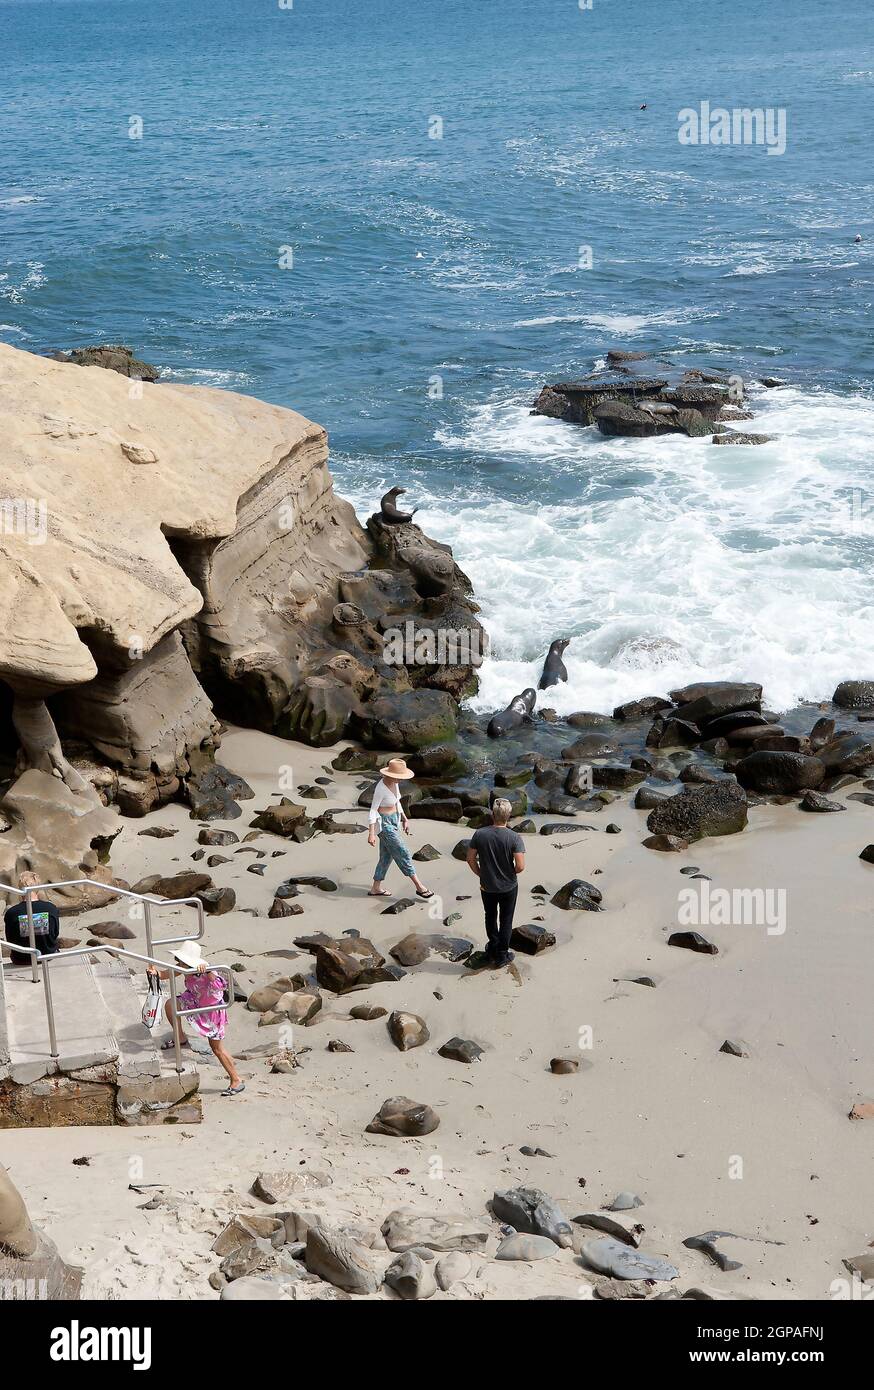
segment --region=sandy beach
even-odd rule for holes
[[[851,800],[840,816],[803,815],[795,806],[754,807],[744,834],[702,841],[681,854],[659,854],[642,847],[645,816],[622,797],[601,814],[577,817],[578,835],[525,837],[527,858],[516,922],[540,921],[556,935],[557,946],[503,970],[476,972],[433,956],[400,979],[325,1001],[313,1024],[293,1029],[299,1068],[277,1075],[262,1054],[240,1062],[247,1089],[239,1098],[220,1098],[224,1077],[212,1058],[200,1059],[204,1117],[201,1126],[6,1131],[3,1158],[37,1220],[69,1259],[84,1265],[86,1297],[214,1299],[212,1241],[234,1212],[270,1212],[249,1190],[259,1171],[310,1169],[330,1176],[330,1184],[288,1202],[377,1241],[388,1212],[401,1207],[490,1221],[485,1205],[497,1189],[536,1185],[556,1200],[568,1218],[600,1211],[624,1190],[643,1201],[628,1217],[644,1226],[640,1249],[667,1257],[679,1270],[678,1288],[706,1286],[732,1298],[826,1299],[846,1273],[841,1262],[874,1239],[869,1216],[874,1126],[847,1119],[853,1103],[874,1097],[874,1058],[867,996],[874,961],[870,917],[870,867],[857,857],[871,838],[871,809]],[[364,834],[317,837],[300,845],[263,832],[252,844],[268,853],[263,878],[247,871],[255,856],[230,850],[212,877],[237,891],[236,910],[208,920],[204,948],[213,962],[233,966],[246,994],[279,976],[309,970],[313,957],[283,958],[301,933],[360,931],[384,952],[410,932],[432,932],[452,912],[451,933],[484,944],[476,880],[451,853],[465,828],[416,819],[410,847],[435,846],[442,856],[421,870],[438,897],[391,916],[366,896],[375,857]],[[220,755],[257,793],[230,827],[243,838],[253,814],[276,799],[281,769],[292,766],[296,786],[329,774],[328,800],[311,807],[352,811],[340,819],[366,824],[366,811],[354,811],[365,776],[333,773],[333,750],[316,750],[250,731],[230,731]],[[785,928],[700,926],[720,953],[712,957],[669,946],[681,889],[705,884],[679,872],[694,865],[710,878],[709,888],[785,889]],[[503,1263],[474,1254],[469,1275],[436,1298],[590,1297],[598,1278],[567,1248],[538,1263]],[[114,871],[127,882],[191,867],[200,826],[173,803],[141,820],[125,820],[113,852]],[[394,1094],[429,1103],[441,1118],[438,1131],[422,1139],[396,1139],[364,1133],[383,1101]],[[358,1022],[348,1012],[361,1002],[418,1013],[430,1028],[430,1042],[404,1054],[391,1043],[384,1018]],[[301,915],[271,920],[266,915],[280,880],[304,872],[331,875],[340,891],[300,890]],[[277,1031],[240,1003],[231,1011],[227,1042],[235,1056],[276,1043]],[[604,896],[602,913],[561,911],[531,888],[554,890],[575,876],[597,883]],[[725,1273],[682,1241],[714,1229],[733,1233],[718,1249],[742,1267]],[[437,1055],[452,1036],[473,1039],[485,1052],[470,1066]],[[116,903],[107,910],[64,919],[64,933],[87,940],[91,922],[125,915]],[[577,1074],[551,1074],[553,1057],[580,1058]],[[719,1051],[725,1039],[743,1040],[748,1057]],[[158,840],[139,833],[154,824],[177,831]],[[386,883],[401,898],[407,885],[394,869]],[[330,1039],[350,1044],[351,1052],[327,1051]],[[648,975],[656,988],[631,982]],[[546,1150],[526,1158],[522,1146]]]

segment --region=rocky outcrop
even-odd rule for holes
[[[292,411],[232,393],[156,382],[157,373],[121,347],[77,349],[67,357],[41,358],[0,344],[0,422],[5,443],[0,470],[0,708],[5,724],[3,744],[17,751],[16,773],[37,769],[67,787],[90,810],[111,802],[138,815],[167,799],[186,796],[199,814],[202,797],[188,794],[188,784],[202,785],[219,736],[218,716],[322,746],[357,727],[378,747],[416,748],[453,734],[459,697],[476,686],[476,668],[485,645],[469,586],[447,547],[432,542],[413,521],[391,521],[379,511],[363,529],[350,506],[333,492],[324,429]]]
[[[83,1270],[65,1263],[53,1242],[32,1224],[24,1202],[5,1169],[0,1165],[0,1286],[4,1291],[1,1296],[5,1301],[76,1300],[80,1297]]]

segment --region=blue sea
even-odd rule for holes
[[[548,695],[558,709],[600,708],[702,676],[761,679],[772,708],[829,696],[840,677],[874,675],[871,568],[874,533],[874,161],[874,6],[870,0],[733,0],[592,0],[366,0],[0,0],[0,339],[37,352],[101,341],[126,342],[172,380],[240,391],[292,406],[328,427],[336,485],[366,515],[389,484],[406,485],[427,531],[450,542],[473,579],[493,644],[476,707],[496,707],[535,677],[549,641],[567,635],[570,684]],[[749,384],[760,430],[779,437],[763,448],[724,449],[681,437],[624,441],[528,414],[540,384],[589,372],[611,347],[660,353],[681,364],[738,371]],[[681,145],[677,113],[700,105],[782,110],[787,124],[785,154],[754,145]],[[763,374],[787,383],[776,390],[755,385]]]

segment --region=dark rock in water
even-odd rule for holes
[[[756,751],[801,753],[805,756],[811,756],[812,752],[810,741],[806,736],[774,734],[773,729],[770,735],[757,740],[754,746]]]
[[[666,1260],[631,1248],[619,1241],[607,1237],[584,1242],[581,1249],[581,1255],[590,1268],[618,1279],[668,1281],[679,1277],[679,1271]]]
[[[685,1247],[706,1254],[723,1272],[729,1272],[743,1267],[741,1263],[731,1259],[718,1250],[716,1246],[716,1241],[722,1238],[738,1238],[726,1231],[708,1231],[699,1236],[695,1236],[684,1239],[682,1243]]]
[[[761,685],[750,683],[724,682],[699,682],[669,692],[671,699],[682,708],[682,718],[696,723],[702,720],[710,720],[737,710],[749,710],[756,711],[761,709],[762,689]]]
[[[568,769],[564,784],[565,793],[572,797],[579,797],[586,794],[592,790],[591,770],[587,764],[575,763]]]
[[[758,711],[749,709],[734,711],[718,716],[707,722],[706,729],[708,737],[726,736],[743,727],[766,725],[769,721]]]
[[[491,1202],[492,1212],[498,1220],[508,1223],[518,1232],[544,1236],[563,1248],[569,1248],[572,1244],[572,1231],[571,1224],[555,1202],[543,1190],[532,1188],[519,1188],[510,1190],[496,1191]]]
[[[777,436],[755,433],[727,430],[714,436],[711,444],[732,445],[762,445],[775,440]]]
[[[623,437],[646,438],[677,432],[672,413],[668,415],[642,410],[635,404],[625,400],[608,399],[599,403],[592,412],[593,422],[603,434],[609,437]]]
[[[712,770],[698,763],[690,763],[680,770],[679,777],[680,781],[688,785],[697,785],[712,784],[717,782],[721,779]]]
[[[464,960],[470,955],[473,949],[473,943],[467,939],[452,937],[440,934],[419,934],[414,932],[405,937],[390,950],[390,955],[402,966],[411,967],[421,964],[432,955],[438,955],[454,963]]]
[[[839,733],[819,750],[818,756],[821,760],[828,776],[858,772],[874,764],[874,739],[864,734],[846,731]]]
[[[647,819],[647,828],[654,834],[673,835],[690,843],[705,837],[742,832],[747,823],[748,804],[743,789],[734,781],[725,779],[714,785],[688,788],[676,795],[667,798],[651,811]]]
[[[780,388],[786,384],[784,381],[773,377],[763,377],[759,379],[759,383],[763,386],[770,389]]]
[[[748,790],[766,794],[788,794],[818,787],[824,779],[825,768],[820,758],[789,752],[756,751],[744,757],[736,766],[735,771],[739,784]]]
[[[799,804],[801,810],[809,812],[833,812],[842,811],[846,809],[842,804],[832,800],[812,790],[807,790]]]
[[[551,903],[555,906],[564,910],[595,911],[601,911],[602,893],[588,882],[578,879],[573,879],[561,887],[551,898]]]
[[[366,1128],[366,1132],[386,1135],[390,1137],[420,1137],[433,1132],[439,1125],[439,1118],[429,1105],[401,1096],[391,1098],[385,1101],[377,1114]]]
[[[600,402],[626,399],[633,403],[639,398],[655,395],[668,384],[665,378],[631,378],[627,376],[615,375],[574,382],[562,382],[544,387],[531,412],[587,426],[595,424],[594,413]]]
[[[415,862],[431,862],[441,857],[440,852],[430,844],[426,844],[413,853],[411,857]]]
[[[645,746],[656,748],[669,748],[692,747],[701,740],[701,732],[698,726],[689,721],[673,717],[665,720],[657,718],[648,732]]]
[[[438,1049],[438,1054],[445,1058],[469,1064],[479,1061],[484,1054],[483,1048],[471,1040],[453,1037]]]
[[[637,809],[651,810],[668,800],[668,794],[664,792],[648,786],[640,786],[636,792],[632,804]]]
[[[661,711],[671,707],[671,701],[661,697],[650,696],[634,701],[630,701],[613,709],[613,718],[621,722],[636,722],[657,714]]]
[[[577,711],[567,717],[566,722],[570,727],[585,729],[609,728],[613,722],[610,716],[596,712],[582,711]]]
[[[114,371],[128,378],[153,383],[159,379],[160,371],[153,366],[136,358],[131,349],[123,345],[113,344],[101,344],[72,349],[68,352],[57,352],[52,354],[53,359],[82,366],[95,366]]]
[[[809,737],[812,751],[817,752],[834,738],[835,730],[835,720],[823,717],[816,721],[810,733]]]
[[[288,878],[282,882],[276,890],[276,896],[282,898],[297,895],[298,886],[312,886],[324,892],[338,892],[338,884],[332,879],[322,875],[296,875]]]
[[[874,843],[865,847],[858,857],[865,862],[874,864]]]
[[[510,946],[515,949],[530,955],[536,955],[556,944],[556,937],[545,928],[535,923],[514,926],[511,935]]]
[[[398,1049],[404,1052],[423,1045],[430,1037],[430,1033],[425,1022],[420,1016],[404,1011],[394,1011],[389,1017],[387,1024],[388,1033],[392,1041]]]
[[[673,932],[668,939],[667,945],[691,950],[693,952],[712,955],[718,954],[718,948],[712,943],[708,941],[696,931]]]
[[[838,685],[832,697],[832,702],[841,708],[853,710],[860,709],[874,709],[874,680],[845,680]]]
[[[537,799],[532,808],[536,813],[571,816],[575,816],[581,809],[580,803],[576,798],[557,792],[552,792],[546,797]],[[565,827],[569,829],[574,829],[580,827]],[[540,833],[544,833],[543,827]],[[549,831],[545,833],[555,833]]]
[[[562,759],[567,762],[584,762],[589,759],[615,756],[619,752],[619,747],[615,740],[597,733],[586,733],[577,738],[572,744],[562,750]]]
[[[689,848],[689,842],[680,837],[666,834],[655,834],[649,836],[642,842],[643,846],[654,851],[669,852],[683,852]]]
[[[651,357],[651,354],[644,352],[638,352],[619,350],[609,350],[606,355],[607,364],[611,367],[615,367],[625,363],[647,360]]]
[[[411,804],[409,808],[409,815],[411,819],[428,819],[456,824],[462,817],[463,813],[462,802],[458,797],[447,797],[445,798],[424,798]]]
[[[457,775],[463,770],[463,764],[455,747],[451,744],[439,744],[424,748],[410,755],[407,760],[408,764],[418,777],[442,777],[450,774]]]
[[[556,1057],[551,1059],[550,1064],[550,1071],[554,1074],[574,1074],[578,1072],[580,1068],[580,1060],[575,1058],[560,1058]]]
[[[471,839],[465,838],[456,843],[451,852],[453,858],[462,861],[466,860],[467,853],[471,845]]]
[[[622,790],[636,786],[645,779],[645,772],[622,764],[605,764],[592,766],[592,779],[594,787]]]
[[[719,1049],[719,1052],[741,1058],[746,1058],[750,1055],[746,1044],[741,1041],[736,1040],[726,1039]]]
[[[723,760],[728,756],[729,750],[728,740],[721,736],[720,737],[704,739],[699,746],[701,750],[707,752],[716,759]]]

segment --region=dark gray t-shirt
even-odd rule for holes
[[[479,857],[481,888],[488,892],[501,893],[510,891],[517,886],[517,876],[515,872],[514,857],[515,853],[523,853],[525,848],[523,839],[519,834],[505,826],[488,826],[476,830],[470,844]]]

